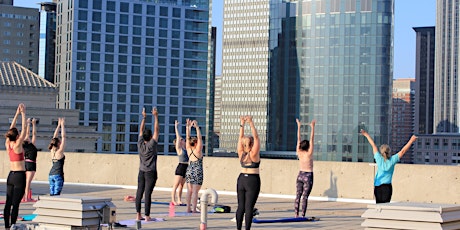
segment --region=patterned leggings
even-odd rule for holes
[[[313,183],[313,172],[306,172],[300,171],[297,178],[296,183],[296,196],[294,210],[295,208],[295,215],[297,216],[299,212],[299,208],[301,199],[302,197],[302,217],[305,217],[306,212],[307,208],[308,197],[310,194],[312,189]]]

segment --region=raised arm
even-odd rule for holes
[[[179,131],[178,127],[179,123],[176,119],[175,121],[175,129],[176,139],[175,148],[177,153],[180,154],[182,153],[182,148],[181,150],[180,143],[182,138],[179,132]]]
[[[145,119],[146,117],[145,106],[142,111],[142,116],[143,116],[139,129],[139,136],[142,137],[145,125]]]
[[[301,138],[301,123],[299,119],[296,119],[297,127],[297,143],[296,150],[296,155],[298,154],[297,150],[301,149],[300,148]]]
[[[187,118],[186,121],[186,148],[189,149],[190,147],[190,140],[191,124],[191,120]]]
[[[27,126],[26,115],[26,111],[25,105],[21,103],[20,106],[20,110],[22,122],[22,128],[18,139],[19,143],[23,144],[22,143],[25,139],[27,133],[26,132]]]
[[[60,118],[58,118],[58,124],[54,132],[53,137],[53,138],[57,138],[59,131],[59,129],[61,125]]]
[[[156,107],[155,106],[152,110],[152,114],[154,118],[154,129],[153,138],[157,143],[158,141],[160,129],[158,115],[158,111]]]
[[[310,140],[308,154],[312,154],[314,149],[314,141],[315,127],[316,121],[317,120],[313,119],[310,124],[311,130],[310,136]]]
[[[258,136],[258,134],[251,116],[247,116],[246,120],[247,120],[250,126],[253,138],[254,138],[254,143],[252,149],[255,151],[251,151],[252,154],[259,154],[260,150],[260,140]],[[252,159],[254,159],[253,157]]]
[[[61,135],[61,141],[58,151],[59,151],[63,152],[65,148],[66,143],[66,139],[65,122],[65,118],[60,118]]]
[[[36,126],[36,121],[37,121],[34,117],[32,120],[32,136],[31,143],[35,145],[36,139],[36,133],[37,135]]]
[[[378,149],[374,142],[374,141],[370,136],[365,130],[361,129],[361,134],[366,137],[373,150],[373,154],[375,154],[377,151],[378,153]]]
[[[410,148],[412,144],[416,141],[417,137],[418,136],[412,135],[410,139],[402,149],[397,153],[400,159],[404,156],[404,155]]]
[[[21,104],[19,104],[16,112],[11,123],[10,128],[10,129],[16,127],[17,119],[20,113],[21,113],[20,110]]]
[[[26,132],[25,141],[29,140],[30,136],[30,125],[31,121],[30,118],[27,118],[26,123],[27,123],[26,126]]]
[[[242,153],[243,151],[243,147],[242,140],[244,136],[244,132],[245,118],[244,116],[240,116],[240,125],[239,129],[240,129],[239,137],[237,147],[237,151],[238,153]]]
[[[202,136],[200,129],[199,125],[198,127],[198,123],[195,119],[192,123],[193,126],[195,127],[197,135],[197,153],[201,153],[203,145]]]

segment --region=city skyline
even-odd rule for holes
[[[416,0],[395,0],[395,20],[394,57],[394,63],[393,78],[415,78],[415,33],[412,28],[415,27],[435,26],[436,0],[429,0],[421,2]],[[223,1],[213,1],[212,14],[212,26],[217,27],[217,45],[216,58],[217,62],[216,67],[216,75],[221,75],[222,71],[222,53],[223,9]],[[39,8],[39,0],[36,4],[30,0],[15,0],[13,5],[25,7]]]

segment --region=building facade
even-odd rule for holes
[[[196,119],[202,130],[202,134],[206,136],[205,127],[212,122],[207,116],[207,93],[210,76],[209,44],[210,38],[209,6],[211,2],[207,0],[178,1],[144,1],[116,0],[100,1],[74,0],[68,1],[58,0],[57,5],[56,69],[56,84],[59,89],[57,108],[70,108],[80,110],[80,125],[94,127],[102,137],[97,144],[97,153],[137,153],[137,144],[142,107],[148,112],[146,127],[152,129],[152,117],[150,112],[154,106],[159,110],[160,133],[158,151],[162,153],[168,153],[175,135],[173,121],[178,120],[181,124],[181,134],[185,135],[185,118]]]
[[[413,157],[414,163],[419,164],[446,165],[460,165],[460,135],[453,133],[442,133],[438,134],[419,134],[416,144],[414,144],[414,152]]]
[[[39,13],[37,9],[20,7],[13,6],[13,1],[4,1],[0,6],[0,61],[14,61],[34,72],[34,73],[38,73],[39,29]]]
[[[305,125],[302,129],[302,138],[307,139],[310,132],[307,124],[313,119],[317,120],[315,139],[315,159],[337,161],[372,161],[372,155],[368,143],[359,133],[360,128],[365,128],[374,138],[377,144],[389,143],[391,119],[392,62],[393,58],[393,25],[394,1],[360,0],[342,1],[338,0],[306,1],[256,0],[247,1],[237,0],[225,1],[224,14],[222,97],[221,147],[235,152],[238,135],[239,115],[253,115],[262,145],[262,150],[295,150],[297,129],[295,119],[299,118]]]
[[[458,74],[459,62],[459,44],[460,34],[458,33],[460,25],[460,21],[458,19],[458,15],[460,11],[460,2],[456,1],[436,1],[436,21],[435,34],[436,38],[435,51],[435,78],[434,83],[435,87],[434,92],[434,133],[459,133],[459,129],[460,121],[459,116],[460,110]]]
[[[48,151],[48,146],[55,130],[57,125],[58,118],[63,116],[66,120],[66,137],[67,139],[65,152],[94,152],[97,141],[100,137],[95,131],[94,127],[79,126],[79,111],[74,109],[56,109],[56,96],[58,92],[55,85],[15,62],[0,62],[0,130],[8,130],[19,103],[24,103],[26,106],[26,114],[27,118],[34,118],[38,119],[37,126],[36,146],[41,151]],[[22,121],[18,120],[17,127],[20,127]],[[5,149],[5,145],[0,145],[0,149]]]
[[[400,151],[414,133],[415,95],[415,79],[393,79],[392,108],[392,128],[390,145],[392,149],[392,153],[396,153]],[[413,163],[413,153],[411,148],[403,157],[399,162],[406,163]]]
[[[416,79],[415,102],[415,128],[414,132],[417,134],[433,134],[434,95],[435,49],[435,27],[417,27],[413,28],[416,33]]]
[[[56,36],[56,2],[41,2],[40,5],[40,28],[39,51],[39,67],[38,74],[46,79],[52,83],[54,83],[55,58]]]

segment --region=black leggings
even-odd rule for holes
[[[136,195],[136,199],[135,204],[136,208],[136,212],[139,213],[141,212],[141,201],[143,197],[144,194],[145,196],[144,204],[145,206],[145,214],[146,216],[150,216],[151,203],[151,196],[157,180],[157,172],[155,171],[150,171],[146,172],[142,171],[139,171],[138,178],[138,185]]]
[[[392,184],[382,184],[382,185],[374,187],[374,194],[376,199],[376,203],[388,203],[391,201],[392,193]]]
[[[251,228],[254,207],[258,198],[261,183],[259,174],[248,174],[240,173],[237,182],[237,191],[238,207],[236,213],[236,217],[237,229],[240,230],[242,229],[243,215],[245,215],[245,229],[248,230]]]
[[[6,200],[4,210],[4,219],[5,227],[8,228],[10,227],[10,224],[14,224],[16,223],[18,215],[20,203],[23,197],[25,192],[26,180],[26,176],[25,171],[10,171],[7,180],[7,185]],[[11,218],[11,223],[10,222],[10,216]],[[12,210],[10,209],[12,205]]]

